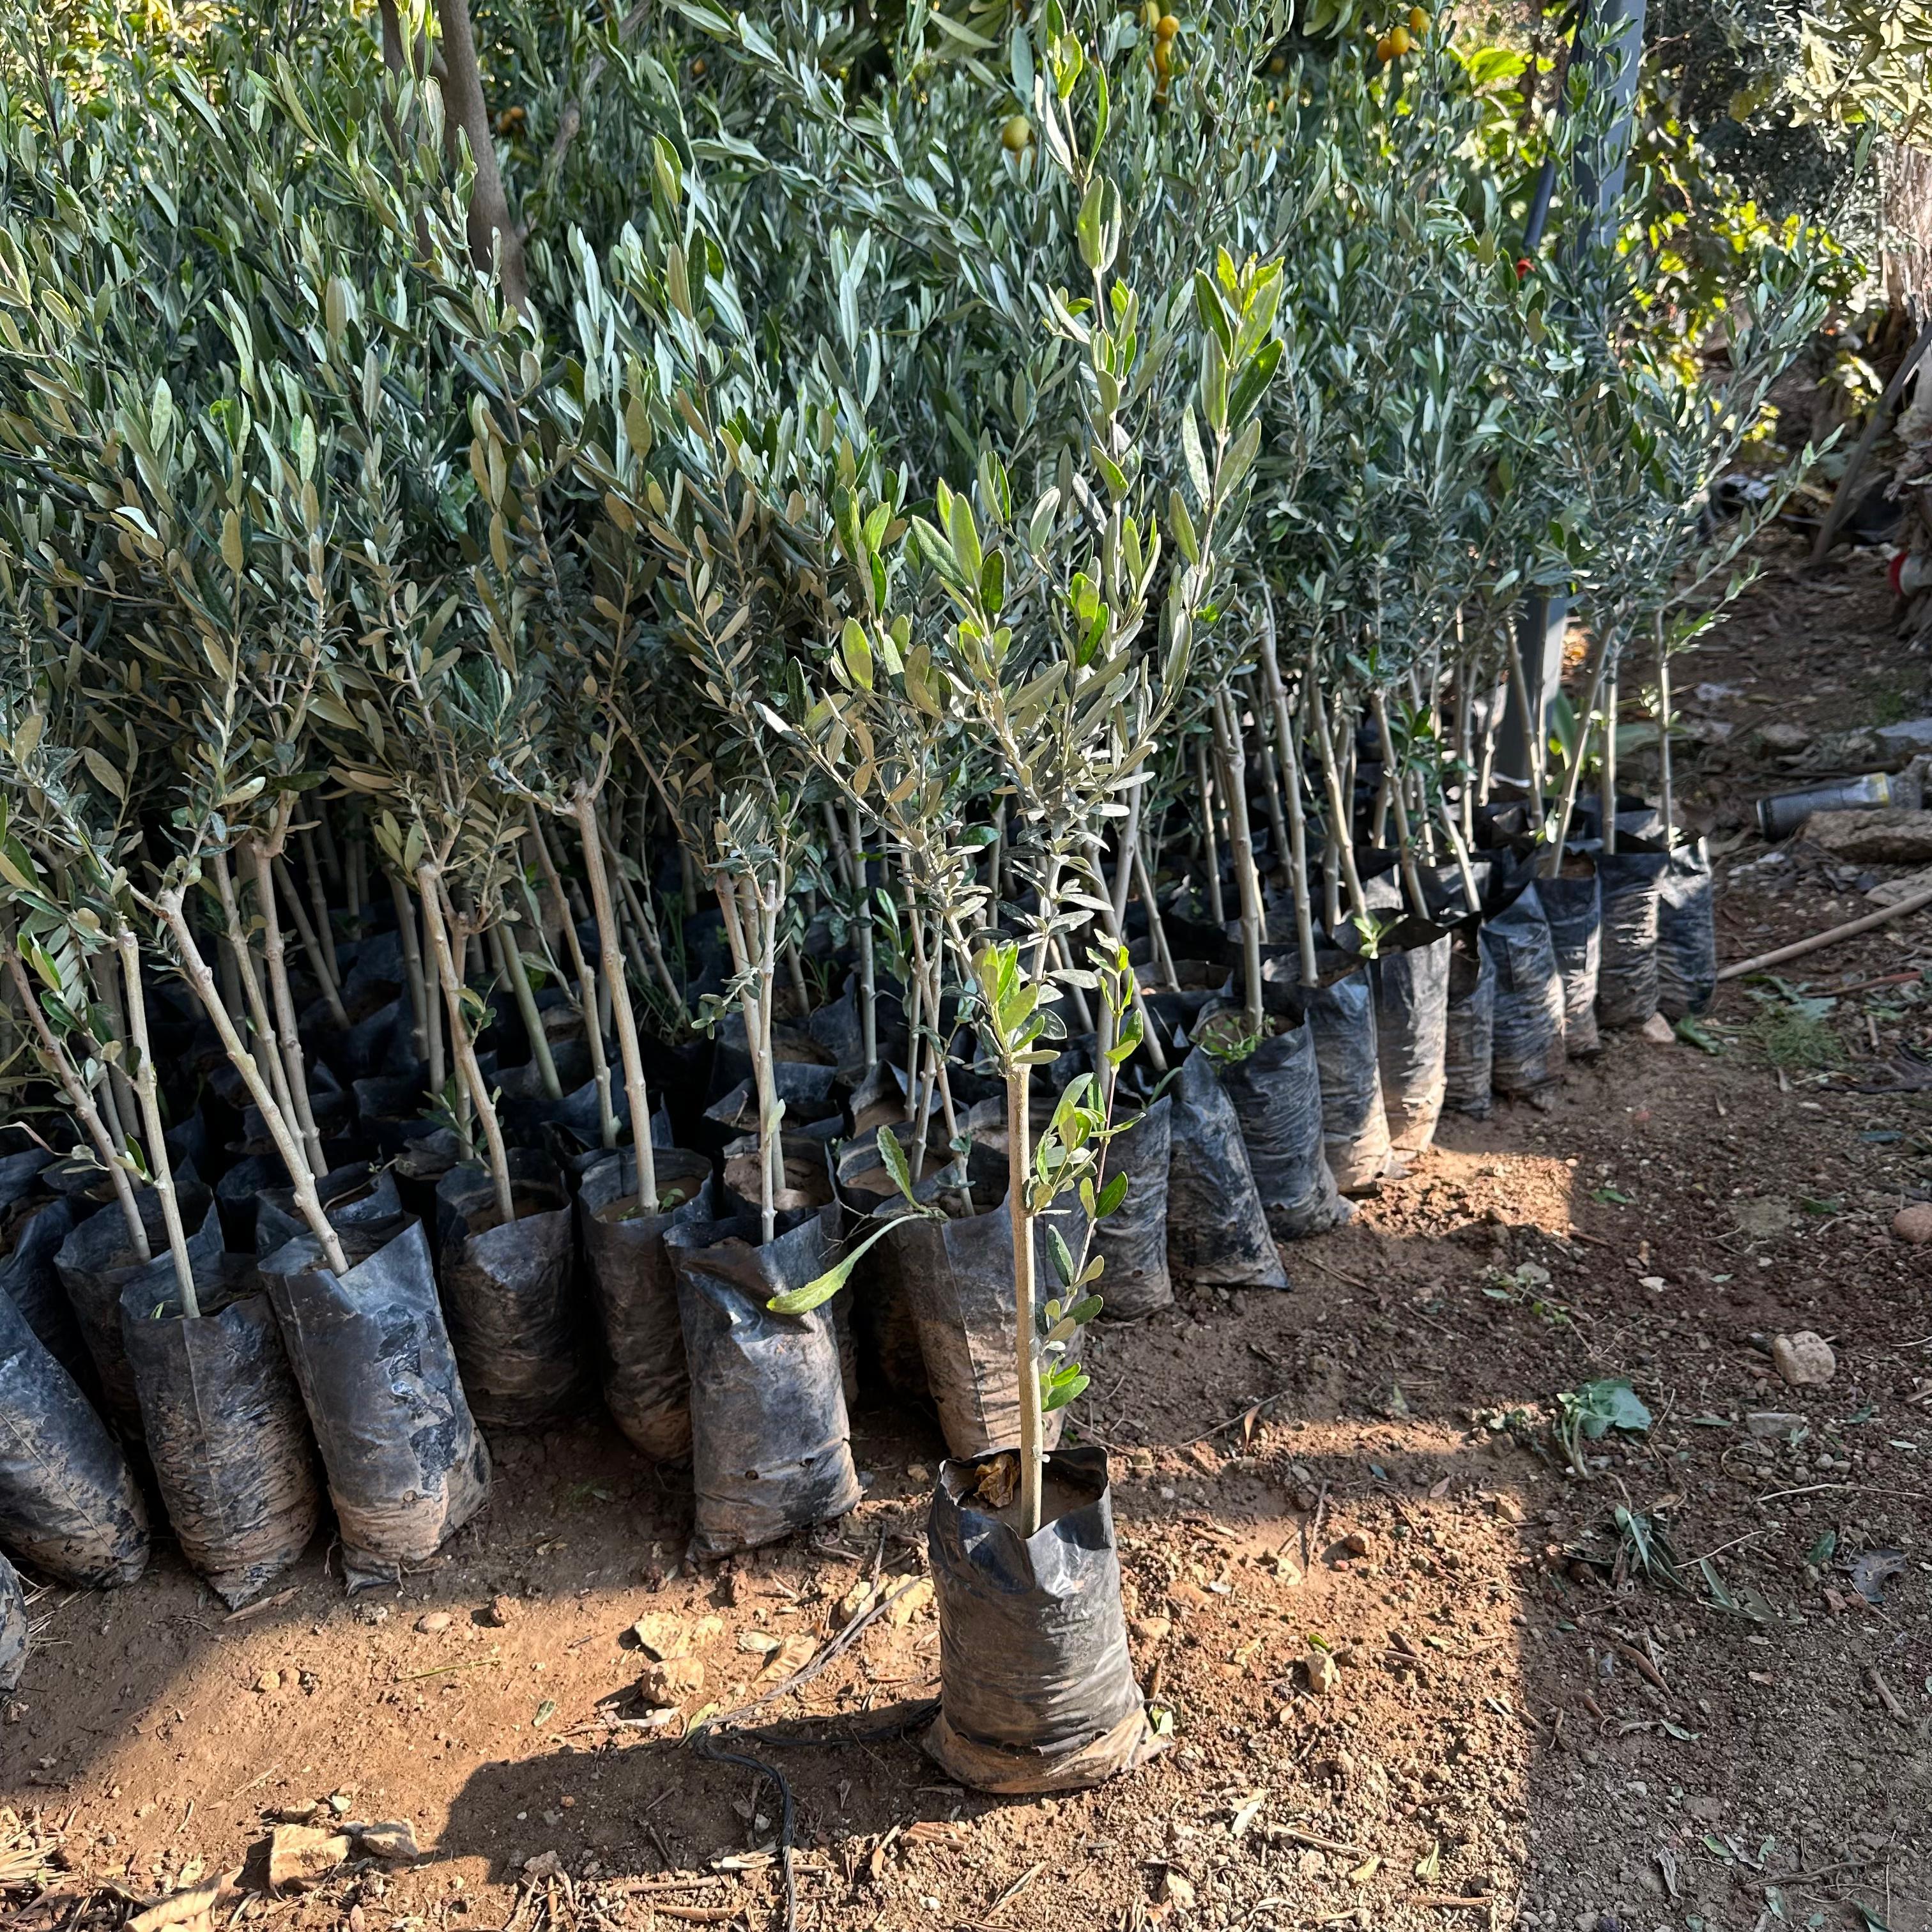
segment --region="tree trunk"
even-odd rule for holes
[[[443,91],[448,112],[467,136],[475,170],[467,214],[467,229],[472,258],[477,268],[487,270],[493,262],[493,244],[500,249],[500,275],[505,296],[520,310],[528,307],[528,288],[520,234],[511,216],[494,143],[494,132],[483,89],[467,0],[435,0],[447,73]]]

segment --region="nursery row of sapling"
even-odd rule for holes
[[[970,1783],[1024,1790],[1090,1780],[1155,1748],[1123,1635],[1103,1454],[1058,1447],[1090,1322],[1154,1314],[1184,1284],[1282,1287],[1282,1242],[1327,1228],[1430,1142],[1442,1110],[1540,1096],[1612,1025],[1697,1009],[1713,980],[1708,864],[1671,811],[1668,660],[1723,601],[1708,586],[1748,533],[1712,531],[1700,502],[1820,308],[1802,249],[1757,262],[1723,386],[1700,388],[1652,356],[1601,260],[1577,255],[1523,282],[1480,152],[1480,95],[1442,41],[1396,72],[1276,59],[1265,8],[1152,36],[1134,15],[1048,4],[988,66],[899,44],[862,95],[828,81],[848,26],[777,12],[759,28],[688,7],[624,51],[595,158],[562,160],[527,232],[474,235],[473,187],[407,8],[390,54],[343,28],[266,68],[214,34],[189,67],[114,74],[82,118],[7,100],[0,261],[2,1026],[17,1096],[5,1160],[0,1540],[43,1574],[104,1586],[140,1574],[154,1497],[187,1560],[230,1604],[256,1598],[332,1516],[351,1584],[388,1581],[432,1557],[485,1500],[490,1432],[568,1420],[595,1386],[639,1451],[692,1471],[694,1555],[728,1556],[852,1508],[849,1404],[880,1396],[929,1406],[950,1451],[933,1506],[945,1698],[932,1748]],[[1514,617],[1532,590],[1580,594],[1589,636],[1574,699],[1507,770],[1505,715],[1541,716]],[[1646,740],[1661,804],[1618,794],[1617,758]],[[1653,680],[1648,728],[1620,725],[1619,680]],[[716,86],[702,112],[680,90],[698,49]]]

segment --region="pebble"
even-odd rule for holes
[[[1676,1034],[1670,1021],[1660,1013],[1653,1013],[1642,1024],[1640,1030],[1641,1037],[1648,1042],[1660,1046],[1669,1046],[1675,1042]]]
[[[493,1598],[482,1614],[484,1622],[493,1628],[504,1628],[512,1623],[520,1613],[520,1606],[512,1597],[500,1594]]]
[[[1144,1643],[1153,1644],[1160,1642],[1168,1635],[1172,1628],[1172,1620],[1166,1616],[1150,1615],[1135,1618],[1131,1626],[1132,1632],[1136,1639]]]
[[[1762,1411],[1748,1413],[1745,1418],[1748,1431],[1752,1437],[1761,1439],[1778,1439],[1805,1425],[1804,1417],[1791,1412]]]
[[[1339,1682],[1339,1667],[1333,1655],[1325,1650],[1312,1650],[1304,1660],[1304,1668],[1310,1689],[1318,1694],[1326,1694],[1334,1690]]]
[[[1894,1215],[1892,1224],[1892,1232],[1899,1239],[1914,1246],[1932,1244],[1932,1202],[1909,1204]]]
[[[662,1708],[675,1705],[685,1697],[702,1690],[705,1680],[705,1666],[701,1660],[685,1656],[652,1662],[641,1675],[639,1689],[645,1702]]]
[[[274,1670],[262,1672],[256,1681],[254,1688],[257,1692],[270,1693],[279,1690],[282,1682],[280,1672]]]
[[[1178,1907],[1186,1908],[1194,1905],[1196,1900],[1196,1887],[1182,1874],[1170,1866],[1164,1873],[1161,1890],[1162,1900]]]
[[[453,1620],[449,1612],[438,1611],[425,1613],[416,1621],[415,1628],[419,1634],[436,1634],[448,1631]]]
[[[1772,1345],[1772,1362],[1778,1374],[1787,1385],[1795,1387],[1822,1387],[1832,1382],[1837,1366],[1834,1353],[1822,1338],[1813,1331],[1802,1330],[1775,1337]]]
[[[1372,1546],[1370,1538],[1365,1532],[1358,1530],[1348,1532],[1342,1540],[1342,1547],[1351,1556],[1365,1557],[1371,1553]]]

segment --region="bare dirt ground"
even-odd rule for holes
[[[1789,968],[1788,984],[1834,1002],[1821,1013],[1726,986],[1700,1048],[1618,1036],[1543,1111],[1448,1124],[1436,1150],[1339,1233],[1288,1250],[1292,1292],[1207,1297],[1099,1340],[1078,1432],[1110,1446],[1137,1663],[1175,1729],[1172,1750],[1135,1777],[1057,1802],[990,1801],[950,1786],[895,1724],[933,1689],[938,1636],[929,1606],[877,1620],[821,1674],[760,1718],[869,1734],[860,1743],[731,1746],[782,1769],[795,1809],[799,1925],[822,1929],[1572,1926],[1588,1932],[1932,1927],[1932,1251],[1894,1238],[1893,1213],[1932,1191],[1932,1076],[1900,1050],[1932,1048],[1932,917],[1922,914]],[[855,1418],[867,1500],[834,1531],[698,1576],[680,1567],[688,1502],[604,1425],[498,1443],[500,1482],[488,1517],[399,1595],[349,1600],[320,1547],[260,1613],[231,1618],[166,1550],[142,1585],[114,1597],[38,1594],[38,1647],[0,1732],[5,1932],[97,1932],[162,1894],[246,1870],[200,1926],[561,1929],[782,1925],[775,1787],[642,1724],[634,1624],[704,1666],[688,1706],[743,1704],[826,1638],[856,1582],[917,1576],[937,1431],[902,1412]],[[1679,764],[1687,808],[1720,845],[1720,956],[1734,959],[1863,910],[1860,882],[1806,859],[1763,868],[1747,803],[1780,777],[1753,733],[1771,719],[1824,727],[1930,712],[1924,662],[1896,644],[1877,560],[1858,556],[1817,583],[1773,576],[1679,678],[1705,744]],[[310,1892],[262,1892],[261,1844],[278,1819],[408,1820],[422,1858],[355,1864]],[[1569,1472],[1550,1433],[1559,1393],[1627,1376],[1655,1424],[1586,1446],[1587,1479]],[[1808,1328],[1829,1339],[1838,1367],[1827,1387],[1787,1388],[1772,1370],[1768,1338]],[[1306,1666],[1323,1647],[1336,1666],[1324,1692]]]

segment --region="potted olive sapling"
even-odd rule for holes
[[[847,668],[884,666],[915,704],[954,715],[995,767],[1005,803],[1005,860],[1034,901],[1022,935],[949,934],[971,962],[982,1045],[1006,1094],[1004,1126],[1018,1408],[1016,1447],[945,1465],[934,1506],[931,1544],[942,1613],[942,1712],[931,1746],[951,1773],[980,1788],[1030,1792],[1088,1784],[1142,1761],[1160,1742],[1134,1682],[1122,1623],[1104,1452],[1045,1450],[1044,1420],[1084,1386],[1072,1352],[1080,1328],[1098,1311],[1100,1264],[1082,1240],[1047,1241],[1060,1288],[1042,1304],[1035,1286],[1036,1226],[1070,1190],[1087,1226],[1117,1202],[1094,1186],[1108,1122],[1100,1105],[1110,1082],[1080,1081],[1037,1138],[1030,1124],[1032,1070],[1051,1058],[1049,1000],[1064,987],[1100,995],[1114,1033],[1110,1066],[1134,1052],[1141,1024],[1118,949],[1094,971],[1054,968],[1053,944],[1088,917],[1093,846],[1127,805],[1186,678],[1196,626],[1208,615],[1222,568],[1216,544],[1238,517],[1261,433],[1254,414],[1276,356],[1266,352],[1280,290],[1276,267],[1218,266],[1225,305],[1203,317],[1190,484],[1167,498],[1166,538],[1122,404],[1146,386],[1142,356],[1175,352],[1173,337],[1150,349],[1134,291],[1113,272],[1122,224],[1119,189],[1076,144],[1075,118],[1089,112],[1079,49],[1066,38],[1054,41],[1055,76],[1035,92],[1081,190],[1078,238],[1092,295],[1056,297],[1053,310],[1080,367],[1095,477],[1064,458],[1058,482],[1024,510],[1015,507],[1003,465],[982,464],[976,500],[938,484],[933,519],[914,518],[910,543],[951,608],[948,620],[911,640],[872,611],[854,610],[862,636],[841,651]],[[1148,598],[1164,574],[1167,596],[1150,639]]]
[[[612,524],[614,554],[628,547],[653,572],[653,620],[644,640],[651,700],[634,707],[626,735],[688,849],[708,872],[730,953],[728,986],[702,1016],[715,1028],[730,1009],[742,1018],[756,1100],[756,1138],[738,1172],[745,1212],[666,1228],[692,1382],[696,1555],[722,1556],[844,1513],[857,1502],[836,1330],[828,1310],[774,1315],[766,1304],[821,1271],[827,1227],[819,1204],[790,1205],[773,1030],[795,862],[818,808],[796,754],[770,730],[757,699],[782,687],[790,640],[823,622],[822,605],[800,566],[788,524],[791,436],[810,439],[809,463],[830,466],[836,427],[830,410],[790,411],[778,403],[706,195],[669,140],[659,140],[648,216],[586,287],[586,340],[608,347],[584,374],[580,467]]]
[[[42,735],[25,758],[7,760],[4,782],[15,804],[7,845],[8,869],[28,880],[16,892],[16,948],[25,950],[41,982],[34,1008],[67,1034],[101,1025],[102,1002],[84,1003],[75,986],[84,958],[118,981],[115,1008],[125,1031],[104,1046],[123,1066],[138,1113],[138,1136],[118,1151],[116,1165],[151,1180],[166,1237],[166,1252],[146,1264],[101,1271],[70,1269],[70,1285],[106,1288],[79,1308],[105,1387],[128,1386],[161,1499],[184,1557],[232,1608],[252,1600],[304,1551],[318,1522],[320,1501],[308,1419],[253,1257],[225,1256],[213,1202],[197,1185],[206,1217],[193,1228],[186,1225],[169,1151],[148,1022],[144,921],[130,891],[124,862],[139,862],[124,814],[133,772],[50,744]],[[64,920],[57,917],[49,889],[57,879]]]

